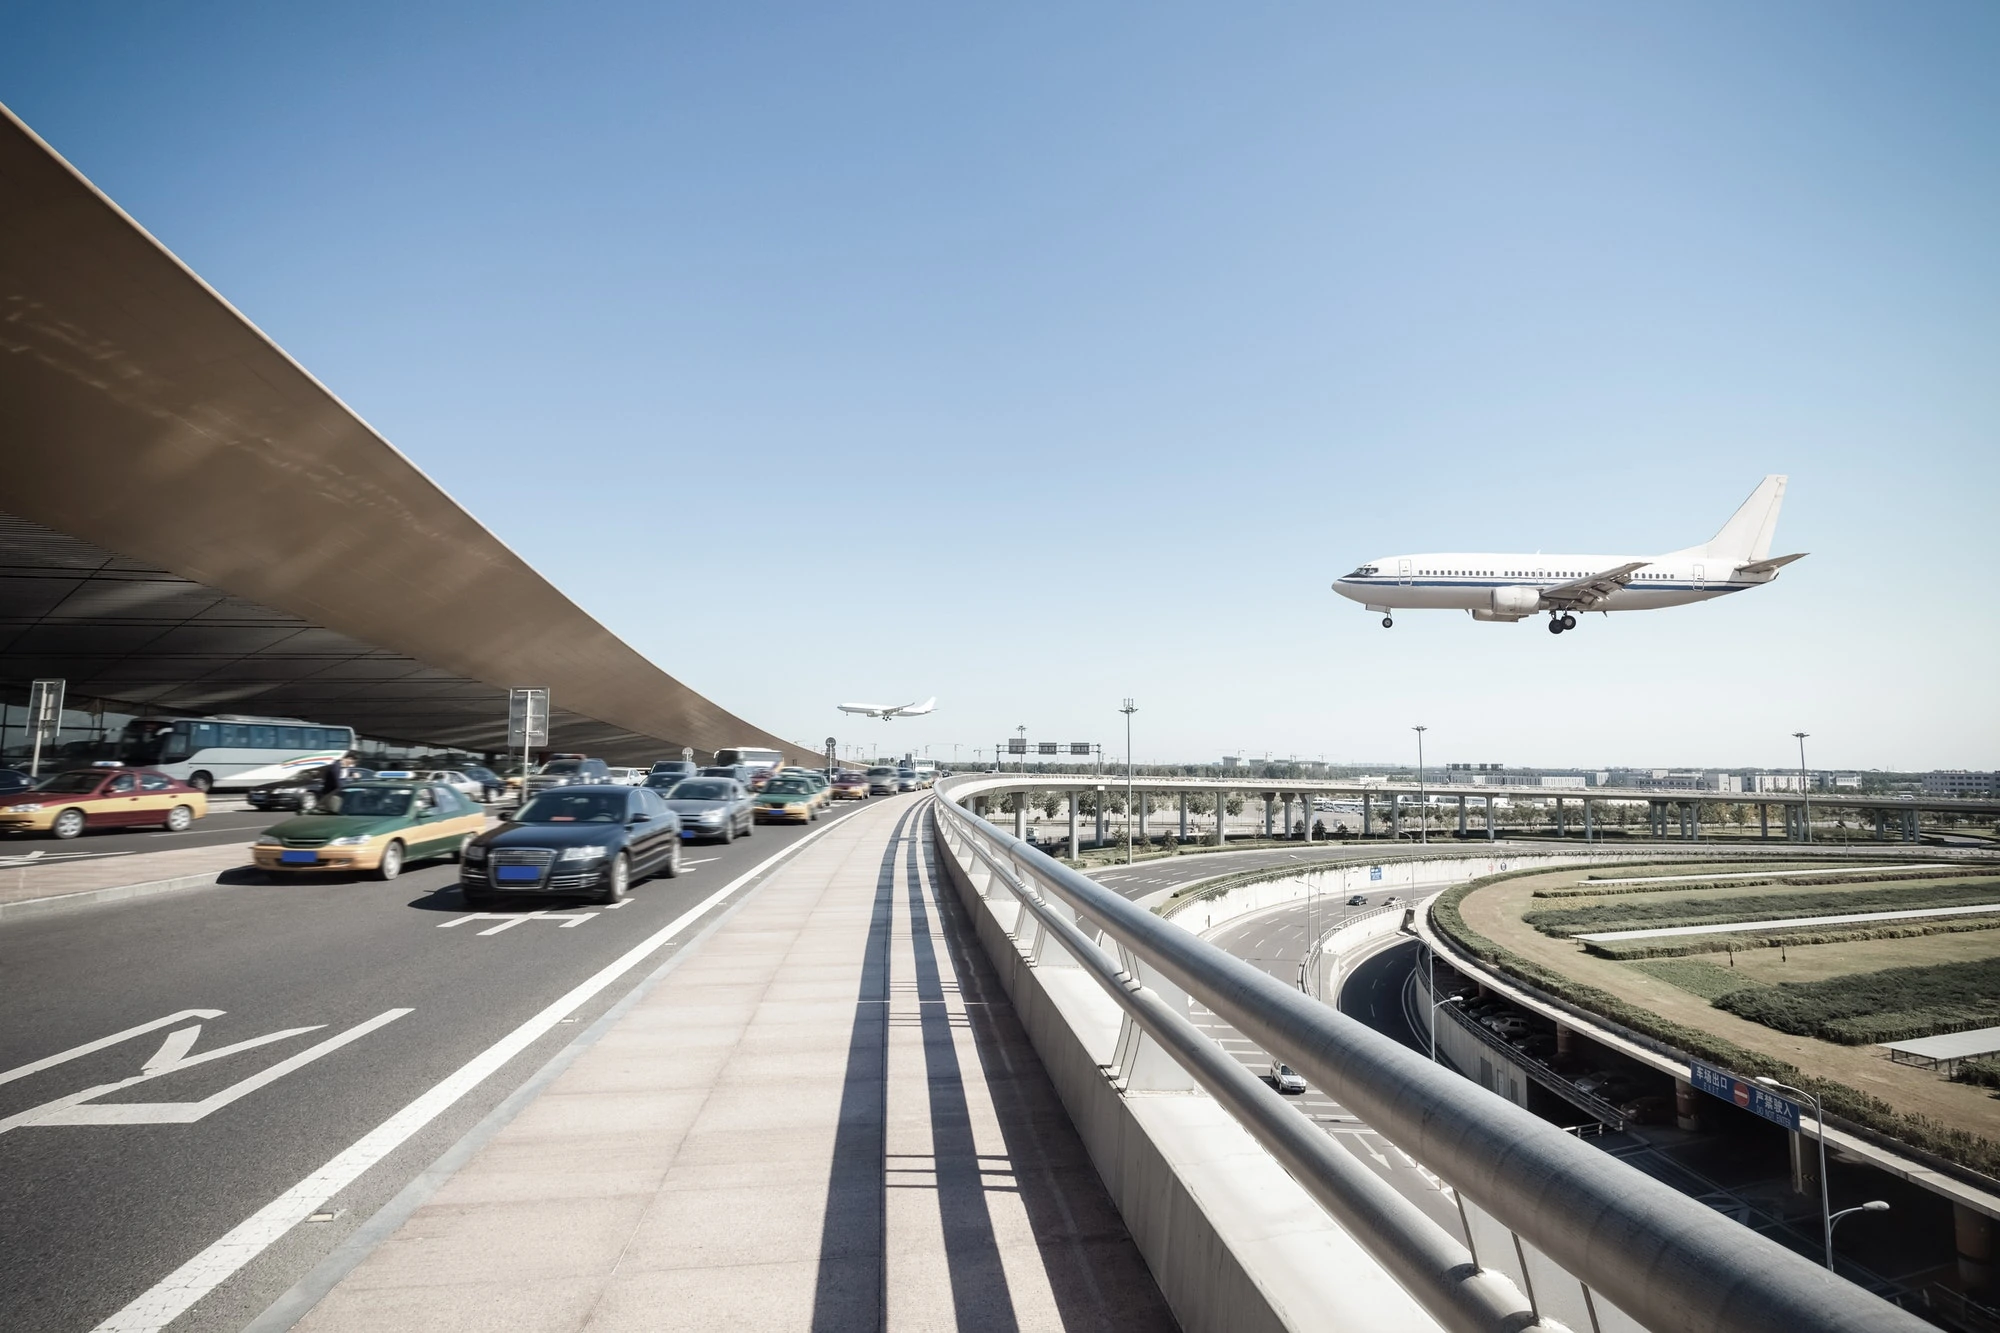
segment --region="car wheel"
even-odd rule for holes
[[[177,833],[184,832],[191,827],[194,818],[191,808],[184,805],[176,805],[168,812],[165,822],[166,830]]]
[[[677,878],[681,871],[681,847],[677,840],[670,848],[669,854],[661,873],[666,878]]]
[[[605,882],[598,892],[596,900],[599,904],[608,905],[618,903],[629,896],[630,886],[630,860],[621,852],[613,860],[607,871]]]
[[[733,842],[736,835],[736,825],[734,820],[730,820],[725,825],[720,840],[725,846]]]
[[[200,791],[207,793],[213,788],[213,776],[205,771],[197,771],[187,779],[189,785]]]
[[[86,820],[82,811],[71,807],[60,812],[52,822],[50,831],[54,838],[66,840],[76,838],[83,832]]]
[[[404,845],[399,841],[391,841],[384,850],[379,866],[375,873],[376,877],[383,881],[393,880],[400,874],[404,863]]]
[[[301,794],[298,799],[298,812],[302,815],[312,814],[317,810],[319,802],[316,793],[307,792]]]

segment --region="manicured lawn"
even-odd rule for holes
[[[1600,931],[1681,926],[1821,915],[1968,905],[2000,901],[2000,878],[1984,877],[1972,879],[1927,880],[1890,884],[1866,882],[1847,887],[1697,897],[1684,896],[1662,901],[1649,896],[1637,901],[1622,898],[1574,907],[1542,908],[1524,913],[1521,919],[1542,932],[1559,938]]]
[[[1715,1000],[1716,1007],[1785,1032],[1853,1045],[1899,1040],[2000,1024],[2000,958],[1927,966],[1904,967],[1830,978],[1814,982],[1791,982],[1732,991]]]

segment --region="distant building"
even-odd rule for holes
[[[1801,788],[1800,774],[1796,772],[1768,772],[1755,775],[1755,790],[1760,793],[1798,792]]]
[[[1996,773],[1990,772],[1955,770],[1941,770],[1925,773],[1922,778],[1922,793],[1928,796],[1961,797],[1992,796],[1996,789]]]
[[[1586,786],[1586,780],[1583,774],[1544,774],[1539,776],[1539,785],[1543,787],[1570,789],[1580,789]]]

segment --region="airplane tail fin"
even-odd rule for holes
[[[1747,499],[1708,543],[1700,550],[1708,556],[1741,565],[1765,560],[1769,554],[1788,479],[1786,475],[1774,474],[1765,477]]]
[[[937,701],[934,695],[922,703],[906,711],[913,714],[926,714],[933,711]]]

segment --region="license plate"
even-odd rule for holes
[[[533,882],[541,879],[541,872],[539,868],[531,866],[499,866],[497,870],[496,879],[503,881],[522,881]]]
[[[294,851],[289,850],[281,852],[281,862],[287,864],[316,864],[319,858],[316,852],[310,851]]]

